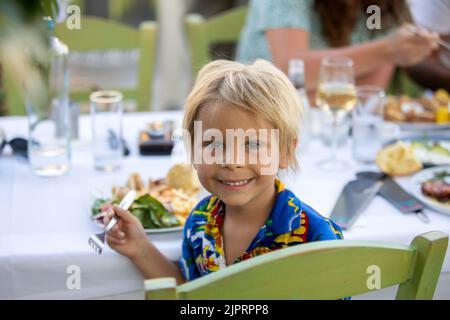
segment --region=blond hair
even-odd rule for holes
[[[194,86],[187,99],[183,124],[184,129],[188,131],[193,138],[194,122],[198,116],[199,108],[219,102],[226,102],[242,108],[253,113],[272,124],[279,132],[280,146],[286,146],[289,164],[292,168],[296,168],[298,164],[292,142],[300,137],[300,127],[303,111],[300,99],[294,87],[284,73],[267,61],[263,60],[258,60],[252,64],[247,65],[232,61],[222,60],[217,60],[207,64],[200,70]]]

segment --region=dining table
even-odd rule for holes
[[[112,172],[95,171],[91,147],[91,118],[85,113],[79,117],[79,138],[72,141],[70,170],[63,176],[48,178],[39,177],[33,174],[26,159],[15,155],[7,146],[0,156],[0,299],[144,299],[143,276],[130,260],[107,247],[100,256],[88,244],[89,236],[102,230],[90,217],[92,204],[97,190],[107,190],[113,186],[125,184],[129,175],[136,172],[146,179],[164,178],[166,173],[177,160],[169,155],[141,156],[138,149],[139,132],[151,122],[172,120],[177,128],[182,124],[183,110],[153,112],[126,112],[123,117],[123,135],[130,149],[130,155],[124,158],[119,170]],[[345,184],[355,178],[355,174],[362,170],[378,170],[374,164],[361,164],[353,160],[351,138],[339,146],[338,155],[350,163],[347,169],[337,172],[326,172],[319,169],[316,163],[329,155],[329,149],[320,138],[312,138],[299,155],[299,168],[295,171],[281,172],[280,176],[286,185],[304,202],[312,207],[325,217],[329,217],[336,201]],[[427,209],[428,224],[415,215],[403,214],[381,197],[376,196],[353,225],[343,233],[346,240],[381,241],[408,245],[417,235],[437,230],[450,235],[450,216]],[[175,262],[181,257],[182,232],[177,232],[160,236],[149,235],[149,240],[169,259]],[[28,138],[28,118],[20,117],[0,117],[0,125],[8,139],[19,137]],[[450,251],[447,252],[435,294],[435,299],[450,299]],[[358,296],[353,299],[391,299],[395,297],[396,286]],[[395,178],[406,190],[409,186],[410,177]]]

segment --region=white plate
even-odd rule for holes
[[[399,126],[401,130],[411,131],[415,131],[415,130],[419,131],[424,130],[443,130],[450,129],[450,123],[439,124],[435,123],[425,123],[414,122],[416,123],[410,122],[398,122],[386,121],[386,123],[394,124]]]
[[[412,194],[431,209],[445,214],[450,215],[450,205],[446,205],[439,202],[429,197],[424,195],[421,190],[421,187],[424,182],[434,177],[434,174],[438,172],[445,171],[450,172],[450,166],[441,166],[437,167],[434,167],[420,171],[413,176],[410,183],[410,186]]]
[[[156,234],[167,233],[171,233],[176,232],[174,233],[182,232],[184,226],[179,226],[175,227],[169,228],[149,229],[144,229],[147,234]],[[97,220],[93,220],[94,223],[101,228],[104,228],[104,225]]]

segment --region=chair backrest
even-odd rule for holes
[[[432,299],[441,270],[448,244],[448,236],[440,232],[431,232],[415,237],[410,246],[387,243],[343,240],[313,242],[271,252],[236,264],[187,283],[177,286],[174,278],[163,278],[144,281],[147,299],[178,299],[182,300],[205,299],[338,299],[400,284],[396,297],[398,299]]]
[[[65,23],[58,24],[55,29],[55,35],[68,46],[70,51],[82,52],[91,51],[122,50],[128,50],[139,49],[139,54],[137,88],[130,89],[116,88],[107,88],[120,90],[124,94],[124,98],[136,100],[138,111],[149,111],[152,91],[151,86],[153,78],[153,73],[157,30],[156,23],[148,21],[141,23],[138,29],[132,27],[115,21],[95,17],[81,16],[81,29],[70,29],[66,27]],[[72,100],[79,101],[87,101],[90,91],[85,90],[80,92],[71,91],[70,95]]]
[[[211,60],[211,55],[209,49],[211,45],[216,44],[234,43],[238,41],[241,30],[245,22],[247,11],[247,6],[241,6],[229,10],[210,18],[204,19],[200,14],[191,14],[187,15],[186,20],[187,35],[192,67],[195,75],[201,68],[203,66]]]

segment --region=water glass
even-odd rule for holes
[[[67,100],[55,97],[51,101],[35,103],[31,102],[27,102],[27,110],[29,127],[28,148],[28,154],[30,166],[33,173],[39,176],[48,177],[60,176],[66,173],[70,168],[70,160],[71,156],[70,147],[70,131],[68,117],[68,109]]]
[[[385,98],[385,93],[383,89],[375,86],[361,86],[357,88],[357,104],[353,112],[353,156],[356,161],[364,163],[370,163],[374,162],[378,151],[382,148],[383,142],[383,137],[384,123],[383,118]]]
[[[90,108],[92,123],[92,146],[94,162],[94,168],[101,171],[106,171],[110,172],[119,169],[121,165],[123,154],[122,123],[123,109],[122,95],[119,91],[105,90],[93,92],[90,96]]]

